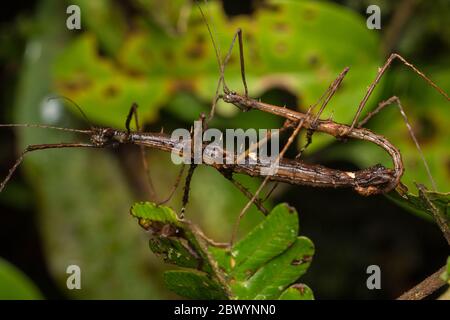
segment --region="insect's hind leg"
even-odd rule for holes
[[[358,120],[362,111],[371,95],[373,91],[388,68],[392,62],[396,59],[400,60],[417,74],[442,95],[448,100],[450,100],[449,96],[437,85],[428,77],[422,72],[400,55],[396,53],[392,53],[386,61],[383,67],[379,68],[378,72],[374,80],[369,87],[365,95],[361,101],[359,105],[356,113],[353,120],[350,128],[346,134],[351,131],[355,127]]]
[[[233,39],[230,46],[226,56],[222,65],[221,76],[222,77],[224,78],[225,67],[229,61],[230,57],[231,59],[232,50],[235,44],[236,40],[237,38],[238,40],[239,52],[239,57],[241,73],[241,77],[244,88],[244,93],[245,97],[248,97],[248,88],[246,80],[245,71],[245,65],[243,43],[243,33],[241,28],[238,28],[233,37]],[[225,80],[225,78],[223,81],[225,90],[230,91],[226,85]]]
[[[337,91],[339,89],[340,85],[345,77],[349,70],[349,67],[346,67],[330,85],[324,93],[319,99],[312,107],[313,110],[321,102],[321,106],[312,123],[311,128],[307,130],[306,138],[307,142],[300,150],[298,154],[297,154],[295,158],[296,160],[300,159],[301,155],[312,142],[312,137],[315,131],[315,126],[321,115],[331,99]]]
[[[211,109],[208,117],[205,123],[208,123],[214,116],[216,106],[221,96],[220,90],[222,86],[224,93],[228,93],[230,91],[226,84],[224,79],[225,67],[229,60],[231,56],[232,50],[237,38],[239,43],[240,61],[242,82],[243,82],[246,98],[248,95],[248,89],[245,76],[245,66],[244,61],[243,46],[242,29],[238,28],[234,35],[226,56],[223,62],[222,59],[219,45],[216,44],[215,35],[211,29],[210,25],[206,16],[198,1],[196,1],[197,6],[201,14],[203,20],[206,25],[216,56],[217,62],[219,66],[220,72],[220,76],[216,88],[216,90]]]
[[[250,200],[253,198],[253,195],[249,189],[233,178],[233,175],[221,170],[218,171],[228,180],[246,197]],[[253,203],[266,217],[269,213],[265,207],[264,208],[263,202],[260,198],[256,198],[254,202]]]
[[[411,137],[419,153],[428,175],[430,181],[434,191],[438,190],[437,189],[436,184],[432,176],[430,169],[423,152],[417,139],[399,98],[397,96],[393,96],[386,100],[379,103],[376,109],[371,112],[362,120],[358,123],[357,127],[359,128],[365,125],[372,117],[380,112],[384,108],[390,105],[396,104],[397,105]]]

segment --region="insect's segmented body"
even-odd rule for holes
[[[385,192],[386,189],[391,187],[393,183],[397,178],[396,171],[379,165],[357,171],[345,171],[329,168],[319,165],[307,164],[303,162],[285,159],[280,159],[274,174],[270,176],[270,180],[274,181],[285,182],[297,185],[305,185],[317,187],[348,188],[352,188],[359,193],[363,195],[370,195]],[[112,146],[113,147],[123,144],[134,144],[170,152],[179,150],[179,141],[164,133],[151,133],[129,132],[107,128],[98,128],[93,130],[91,137],[92,144],[99,148]],[[204,152],[203,155],[203,163],[210,165],[218,170],[244,174],[251,176],[262,176],[261,172],[265,169],[269,169],[270,164],[256,163],[257,164],[245,163],[241,163],[227,164],[215,162],[213,157]],[[227,158],[227,151],[222,149],[222,154]],[[359,129],[355,132],[364,131],[369,131],[367,130]],[[185,155],[179,154],[184,157]]]

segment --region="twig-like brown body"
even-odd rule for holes
[[[261,102],[238,94],[234,92],[229,92],[221,98],[226,102],[231,103],[237,106],[244,111],[246,111],[254,109],[280,116],[295,122],[304,120],[303,127],[328,134],[340,139],[345,138],[349,138],[368,141],[376,144],[388,152],[392,159],[394,167],[394,170],[384,169],[386,175],[390,177],[390,181],[386,183],[380,188],[380,185],[374,185],[371,187],[354,188],[360,193],[366,195],[389,192],[398,185],[403,174],[404,168],[401,156],[400,151],[384,137],[364,128],[354,128],[328,120],[317,120],[312,117],[297,111]],[[366,173],[379,170],[381,166],[377,166],[361,171]],[[324,167],[314,165],[320,172]],[[326,173],[334,175],[328,168]],[[319,185],[312,184],[314,187]]]
[[[342,171],[314,164],[307,164],[297,160],[279,159],[276,170],[269,180],[289,183],[296,185],[305,185],[317,187],[351,188],[363,195],[370,195],[385,192],[395,186],[394,182],[399,179],[398,171],[386,168],[380,165],[357,171]],[[110,128],[93,128],[89,130],[77,130],[77,132],[89,135],[91,143],[69,143],[33,145],[28,147],[19,158],[0,185],[0,193],[23,159],[25,154],[33,151],[57,148],[78,147],[97,148],[114,147],[124,144],[130,144],[157,149],[168,152],[179,152],[179,141],[164,133],[137,132],[117,130]],[[204,152],[203,157],[203,163],[211,166],[222,172],[229,173],[242,173],[253,177],[264,176],[261,169],[266,169],[266,173],[270,168],[271,163],[252,163],[235,161],[231,164],[224,164],[215,162],[213,157]],[[354,129],[348,136],[367,137],[363,140],[376,139],[379,144],[390,146],[387,141],[365,129]],[[343,130],[348,127],[330,122],[319,121],[318,126],[321,130],[327,128],[331,133],[334,125]],[[224,158],[229,158],[227,151],[223,149]],[[311,125],[308,118],[305,126]],[[396,149],[392,146],[394,155]]]
[[[374,166],[363,170],[355,171],[344,171],[328,168],[323,166],[285,159],[280,159],[278,165],[278,169],[269,179],[273,181],[278,181],[298,185],[305,185],[317,187],[352,188],[362,195],[369,195],[384,192],[397,178],[395,170],[389,169],[379,165]],[[115,130],[112,134],[111,139],[122,143],[126,142],[167,151],[171,151],[176,150],[178,141],[173,139],[168,134],[154,133],[131,133],[129,137],[126,137],[127,133]],[[251,176],[261,176],[261,169],[269,168],[269,164],[256,163],[258,164],[241,163],[229,164],[213,163],[213,159],[204,154],[204,163],[211,165],[220,171],[228,171],[234,173],[239,173]],[[369,130],[355,129],[356,132]],[[223,150],[223,154],[226,155],[226,150]]]

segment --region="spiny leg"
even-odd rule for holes
[[[239,49],[239,57],[241,73],[241,77],[244,87],[244,93],[245,97],[248,97],[248,88],[246,80],[245,71],[245,65],[244,58],[242,29],[238,28],[234,35],[233,39],[230,46],[226,56],[222,65],[221,76],[222,77],[224,78],[225,67],[228,63],[229,59],[231,58],[232,50],[235,44],[236,40],[237,39],[238,39]],[[224,88],[225,92],[229,92],[230,91],[227,86],[224,79],[223,84],[224,82]]]
[[[253,195],[249,189],[244,186],[239,182],[233,178],[232,174],[229,174],[225,172],[219,170],[219,172],[235,186],[240,192],[246,196],[249,200],[253,198]],[[254,202],[255,206],[265,215],[267,216],[269,212],[267,210],[263,205],[263,204],[260,198],[256,198]]]
[[[239,44],[240,64],[242,81],[244,86],[245,94],[246,98],[248,95],[248,89],[246,81],[245,73],[245,69],[243,48],[243,44],[242,29],[238,28],[234,35],[226,56],[222,64],[221,55],[220,48],[215,39],[209,23],[201,7],[197,1],[196,2],[197,6],[201,14],[203,20],[207,27],[208,32],[212,42],[215,52],[220,71],[220,76],[223,81],[224,89],[227,91],[229,91],[225,83],[224,78],[225,66],[227,65],[232,53],[232,50],[237,38]]]
[[[180,219],[184,219],[184,214],[186,206],[189,200],[190,186],[193,175],[198,165],[195,161],[195,156],[191,156],[191,163],[186,177],[182,202],[182,207],[180,213]],[[190,150],[196,150],[195,141],[202,141],[202,139],[207,120],[203,112],[200,117],[200,121],[202,122],[202,129],[200,133],[195,130],[191,133],[191,137],[193,137],[192,141],[192,149]],[[203,146],[201,152],[203,157]],[[195,135],[202,135],[199,137]]]
[[[236,158],[236,163],[240,163],[246,159],[250,154],[250,153],[254,152],[258,150],[263,146],[261,145],[268,143],[272,138],[272,132],[273,131],[269,130],[262,139],[255,143],[252,143],[249,147],[249,148],[241,152]],[[282,133],[291,128],[294,124],[290,120],[286,120],[286,121],[283,126],[279,129],[278,136]]]
[[[348,73],[349,69],[347,66],[330,85],[326,91],[322,95],[316,103],[309,108],[308,115],[318,104],[322,102],[322,104],[313,122],[313,126],[318,120],[328,103],[331,99],[338,89],[346,74]],[[267,136],[261,141],[249,147],[245,152],[238,156],[238,160],[248,155],[252,151],[256,148],[259,148],[262,143],[266,143],[271,138]],[[302,152],[307,148],[312,141],[312,135],[315,130],[308,130],[307,137],[307,141],[306,145],[302,148],[295,158],[298,160],[301,156]],[[242,80],[246,89],[244,69],[243,65],[244,65],[243,51],[241,43],[242,39],[241,36],[239,43],[241,55],[241,66]],[[267,194],[265,198],[262,202],[266,201],[277,187],[279,183],[275,183],[275,184]],[[292,126],[291,121],[287,121],[282,129],[281,127],[280,133],[286,129]],[[237,35],[235,35],[233,43],[227,56],[228,58],[231,53],[231,50],[234,44]],[[237,34],[243,34],[242,33],[235,33]]]
[[[279,182],[276,182],[267,193],[265,197],[262,199],[262,203],[263,203],[268,200],[270,196],[271,196],[278,186],[279,184]]]
[[[177,176],[175,183],[172,188],[167,198],[157,203],[158,207],[160,205],[166,204],[173,196],[179,185],[181,181],[181,178],[184,172],[185,166],[184,164],[183,164]]]
[[[319,110],[314,119],[311,125],[311,128],[307,130],[307,134],[306,137],[307,141],[305,145],[301,148],[299,152],[295,158],[296,160],[300,159],[301,155],[312,142],[312,136],[315,131],[314,129],[318,120],[331,99],[339,88],[340,85],[349,70],[349,67],[346,67],[330,85],[323,95],[319,99],[313,106],[313,110],[317,104],[318,104],[324,99]]]
[[[389,57],[385,63],[382,68],[379,69],[376,77],[369,87],[365,95],[361,101],[359,105],[356,113],[353,120],[350,128],[346,134],[352,130],[355,126],[358,120],[361,113],[373,91],[383,75],[386,71],[390,65],[396,58],[400,60],[407,66],[410,68],[423,79],[448,100],[450,100],[449,96],[438,86],[428,77],[422,72],[416,68],[416,67],[398,54],[394,53],[389,56]]]
[[[230,46],[226,56],[223,62],[221,56],[220,47],[215,38],[215,32],[213,33],[207,18],[202,9],[198,1],[195,1],[200,12],[203,20],[207,28],[215,53],[217,62],[219,67],[220,75],[216,88],[216,89],[209,115],[206,121],[207,125],[214,116],[216,107],[218,102],[222,96],[220,92],[222,86],[225,94],[230,91],[225,82],[225,67],[228,63],[231,56],[232,50],[237,38],[239,43],[240,61],[241,74],[242,80],[244,86],[245,96],[248,97],[248,88],[245,75],[245,69],[243,49],[243,44],[242,31],[240,28],[236,31],[234,35]]]
[[[147,179],[147,185],[150,199],[155,199],[156,193],[155,195],[154,186],[150,174],[149,166],[148,161],[146,154],[146,150],[144,146],[139,146],[141,159],[142,163]],[[132,132],[130,127],[131,121],[134,117],[136,129],[139,133],[141,130],[137,111],[138,107],[137,103],[134,102],[131,107],[127,116],[125,126],[129,135]]]
[[[437,188],[435,181],[432,176],[431,171],[425,157],[423,152],[410,124],[406,114],[400,100],[397,96],[393,96],[385,101],[380,102],[376,109],[369,113],[363,120],[358,123],[357,127],[359,128],[366,124],[372,117],[378,113],[384,108],[395,103],[398,107],[404,121],[406,125],[410,135],[421,157],[422,161],[424,165],[433,188],[436,192]]]
[[[270,130],[269,132],[267,132],[263,139],[262,139],[256,143],[254,143],[246,150],[240,154],[237,158],[236,163],[239,163],[244,159],[249,156],[250,153],[256,150],[259,150],[264,143],[268,143],[272,138],[272,135]],[[296,123],[288,119],[286,119],[285,123],[282,125],[284,126],[279,129],[279,135],[292,128],[296,129],[295,128]],[[259,199],[258,201],[262,204],[263,203],[269,198],[273,191],[277,188],[278,184],[278,182],[274,184],[274,185],[264,198],[264,200]]]
[[[61,143],[57,144],[45,144],[31,145],[27,146],[25,150],[21,153],[19,157],[14,164],[10,169],[7,175],[0,185],[0,192],[2,192],[8,182],[18,167],[23,161],[26,154],[35,151],[48,149],[65,148],[71,148],[88,147],[95,148],[96,146],[91,144],[83,143]]]
[[[217,62],[219,67],[220,75],[216,88],[216,90],[209,116],[208,116],[207,120],[207,124],[214,116],[217,103],[220,98],[220,90],[222,85],[225,93],[230,91],[229,90],[225,83],[224,76],[225,70],[225,66],[228,62],[233,48],[237,37],[239,39],[240,57],[241,75],[244,87],[245,92],[245,96],[248,96],[248,89],[245,76],[245,69],[244,62],[243,49],[242,30],[239,28],[234,35],[233,39],[225,59],[223,63],[219,46],[216,42],[213,32],[207,19],[201,7],[197,0],[196,2],[197,6],[201,14],[203,20],[206,26],[215,51],[216,57]]]
[[[220,89],[223,84],[223,90],[225,94],[230,92],[230,90],[226,84],[225,77],[225,68],[228,63],[232,53],[233,48],[237,38],[239,45],[239,57],[240,61],[241,77],[244,88],[245,97],[248,97],[248,88],[246,80],[245,71],[244,55],[243,50],[243,45],[242,30],[239,28],[235,33],[228,51],[223,63],[220,61],[221,57],[217,54],[219,61],[220,75],[216,89],[214,98],[213,103],[208,121],[213,117],[217,103],[221,99]],[[211,37],[212,37],[211,31],[210,33]],[[214,46],[215,46],[214,40],[213,42]]]
[[[184,220],[184,215],[185,209],[189,201],[190,187],[192,179],[194,172],[198,165],[193,163],[191,163],[189,168],[187,176],[185,182],[184,191],[183,193],[182,206],[179,218]]]

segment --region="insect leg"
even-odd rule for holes
[[[18,167],[23,161],[26,154],[34,151],[41,150],[49,149],[64,148],[70,148],[89,147],[96,148],[97,146],[91,144],[83,143],[61,143],[57,144],[45,144],[31,145],[27,146],[25,150],[21,153],[19,157],[14,164],[10,169],[7,175],[4,179],[0,184],[0,192],[2,192],[8,182]]]
[[[222,171],[218,171],[227,179],[246,197],[250,200],[253,198],[253,195],[249,189],[244,186],[239,182],[233,178],[232,174],[228,174]],[[255,206],[265,215],[267,216],[269,212],[267,210],[263,205],[261,200],[262,199],[258,198],[254,201]]]
[[[185,182],[183,197],[182,202],[182,206],[180,214],[180,219],[184,219],[184,215],[185,209],[189,200],[190,188],[191,181],[196,168],[197,168],[197,164],[191,163],[189,169]]]
[[[340,85],[349,70],[349,67],[346,67],[330,85],[326,91],[316,103],[313,107],[314,108],[321,100],[325,99],[322,103],[320,108],[313,121],[310,129],[307,130],[306,138],[307,140],[306,144],[301,149],[297,155],[296,155],[295,159],[299,159],[304,151],[312,142],[312,136],[314,132],[314,128],[325,108],[331,99],[339,88]]]
[[[237,233],[240,222],[251,205],[257,198],[263,189],[269,181],[271,175],[267,175],[259,187],[254,194],[252,198],[241,211],[236,221],[230,242],[232,244],[236,241]],[[279,154],[275,162],[278,163],[279,160],[283,158],[284,155],[302,128],[305,120],[304,118],[300,120],[295,129],[290,136],[288,140]],[[310,107],[305,115],[309,116],[311,112],[312,107]]]
[[[182,175],[183,175],[185,167],[185,165],[183,164],[177,176],[175,183],[172,188],[167,198],[163,200],[158,202],[157,205],[162,205],[168,202],[172,198],[180,183]]]
[[[147,157],[145,146],[139,145],[141,159],[143,167],[146,174],[146,177],[148,192],[150,199],[155,199],[156,195],[154,187],[150,173],[148,160]],[[130,110],[127,116],[125,126],[129,135],[131,132],[130,124],[134,116],[136,130],[139,132],[141,130],[139,122],[138,115],[137,111],[138,107],[137,103],[134,102],[130,108]]]
[[[399,59],[407,66],[411,69],[448,100],[450,100],[449,96],[438,86],[428,77],[405,59],[397,53],[392,53],[389,57],[385,63],[382,68],[379,69],[374,81],[372,82],[363,98],[360,103],[349,130],[350,132],[355,127],[361,113],[373,91],[383,75],[394,60],[395,59]]]

